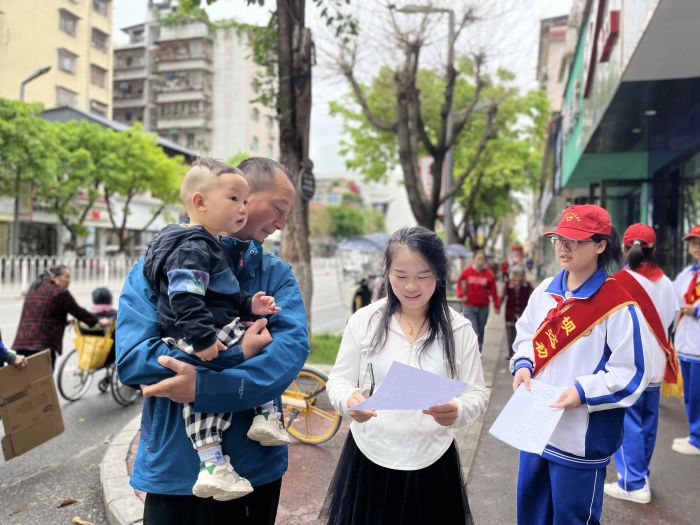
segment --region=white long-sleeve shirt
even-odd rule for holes
[[[642,286],[649,296],[657,311],[666,334],[676,318],[680,307],[678,299],[672,283],[668,277],[664,275],[656,281],[652,281],[646,277],[628,268],[624,269],[633,276]],[[651,368],[650,385],[658,385],[663,382],[667,361],[666,353],[655,337],[650,344]]]
[[[652,363],[651,350],[656,342],[637,306],[629,305],[618,310],[596,325],[587,335],[583,336],[555,356],[534,378],[549,384],[566,387],[577,385],[583,404],[575,409],[566,409],[542,455],[549,460],[578,468],[597,468],[607,465],[610,456],[619,446],[622,439],[624,408],[632,405],[646,388],[651,377]],[[517,334],[513,347],[515,354],[511,361],[511,372],[525,365],[532,371],[534,360],[533,337],[548,312],[557,305],[553,295],[563,298],[587,299],[597,292],[609,275],[600,267],[585,283],[575,290],[569,291],[566,287],[567,272],[563,271],[553,278],[546,279],[534,291],[523,314],[516,324]]]
[[[677,327],[674,340],[676,349],[680,360],[700,362],[700,319],[696,316],[692,316],[684,315],[680,320]],[[682,270],[674,281],[673,284],[681,305],[685,304],[684,296],[696,271],[699,269],[697,263]]]
[[[386,304],[385,298],[359,310],[352,315],[347,324],[336,361],[327,383],[329,399],[342,415],[349,415],[346,402],[353,392],[369,389],[367,366],[371,361],[375,380],[375,390],[380,387],[391,365],[395,361],[448,377],[449,373],[441,344],[436,340],[419,355],[419,350],[423,337],[411,344],[393,317],[390,321],[385,347],[370,356],[370,344],[381,314],[378,310]],[[433,418],[417,410],[379,410],[377,416],[364,423],[352,422],[350,429],[360,451],[375,464],[395,470],[417,470],[433,464],[447,451],[454,439],[451,428],[440,425]],[[466,383],[467,387],[457,398],[458,416],[452,428],[472,423],[485,410],[487,397],[476,336],[469,322],[457,312],[450,310],[455,347],[456,379]]]

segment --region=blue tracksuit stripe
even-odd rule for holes
[[[598,405],[603,404],[616,403],[635,392],[639,387],[643,378],[645,370],[644,357],[639,322],[634,306],[630,305],[628,308],[633,326],[633,341],[634,361],[636,372],[628,384],[620,390],[611,394],[607,395],[590,398],[587,401],[588,405]]]

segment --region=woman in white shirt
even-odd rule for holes
[[[329,397],[340,413],[351,417],[353,421],[321,514],[331,525],[355,524],[471,524],[472,520],[452,429],[472,422],[484,411],[487,399],[476,336],[468,321],[447,306],[446,291],[448,266],[444,245],[434,232],[421,227],[400,229],[391,238],[385,254],[385,276],[388,281],[387,297],[356,312],[348,322],[337,358],[327,385]],[[393,361],[462,381],[468,385],[461,394],[447,403],[422,411],[372,411],[351,409],[366,399],[372,387],[379,388]]]

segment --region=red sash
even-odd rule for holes
[[[581,337],[589,334],[592,329],[612,313],[628,305],[636,303],[625,289],[614,279],[609,277],[594,295],[586,299],[573,299],[563,300],[557,296],[553,296],[558,303],[556,307],[550,310],[533,337],[534,359],[534,368],[533,375],[537,374],[557,355],[567,348]]]
[[[684,295],[685,304],[694,305],[700,298],[700,285],[697,281],[698,272],[696,271],[693,275],[690,282],[687,290]]]
[[[666,354],[667,363],[664,377],[664,381],[671,384],[676,384],[678,380],[679,370],[679,366],[675,350],[668,337],[657,310],[653,302],[644,288],[628,271],[623,270],[613,275],[613,276],[629,293],[637,302],[649,327],[660,345]]]

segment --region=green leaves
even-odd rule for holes
[[[128,202],[135,194],[148,194],[165,203],[177,202],[180,182],[185,170],[182,158],[169,158],[157,144],[156,137],[136,127],[124,132],[116,132],[91,123],[74,121],[63,123],[46,121],[40,117],[41,107],[0,98],[0,195],[15,195],[15,176],[18,171],[23,185],[31,184],[35,203],[56,214],[60,222],[70,231],[74,250],[78,237],[87,234],[84,222],[95,202],[102,196],[120,196],[125,204],[122,214],[128,216]]]

